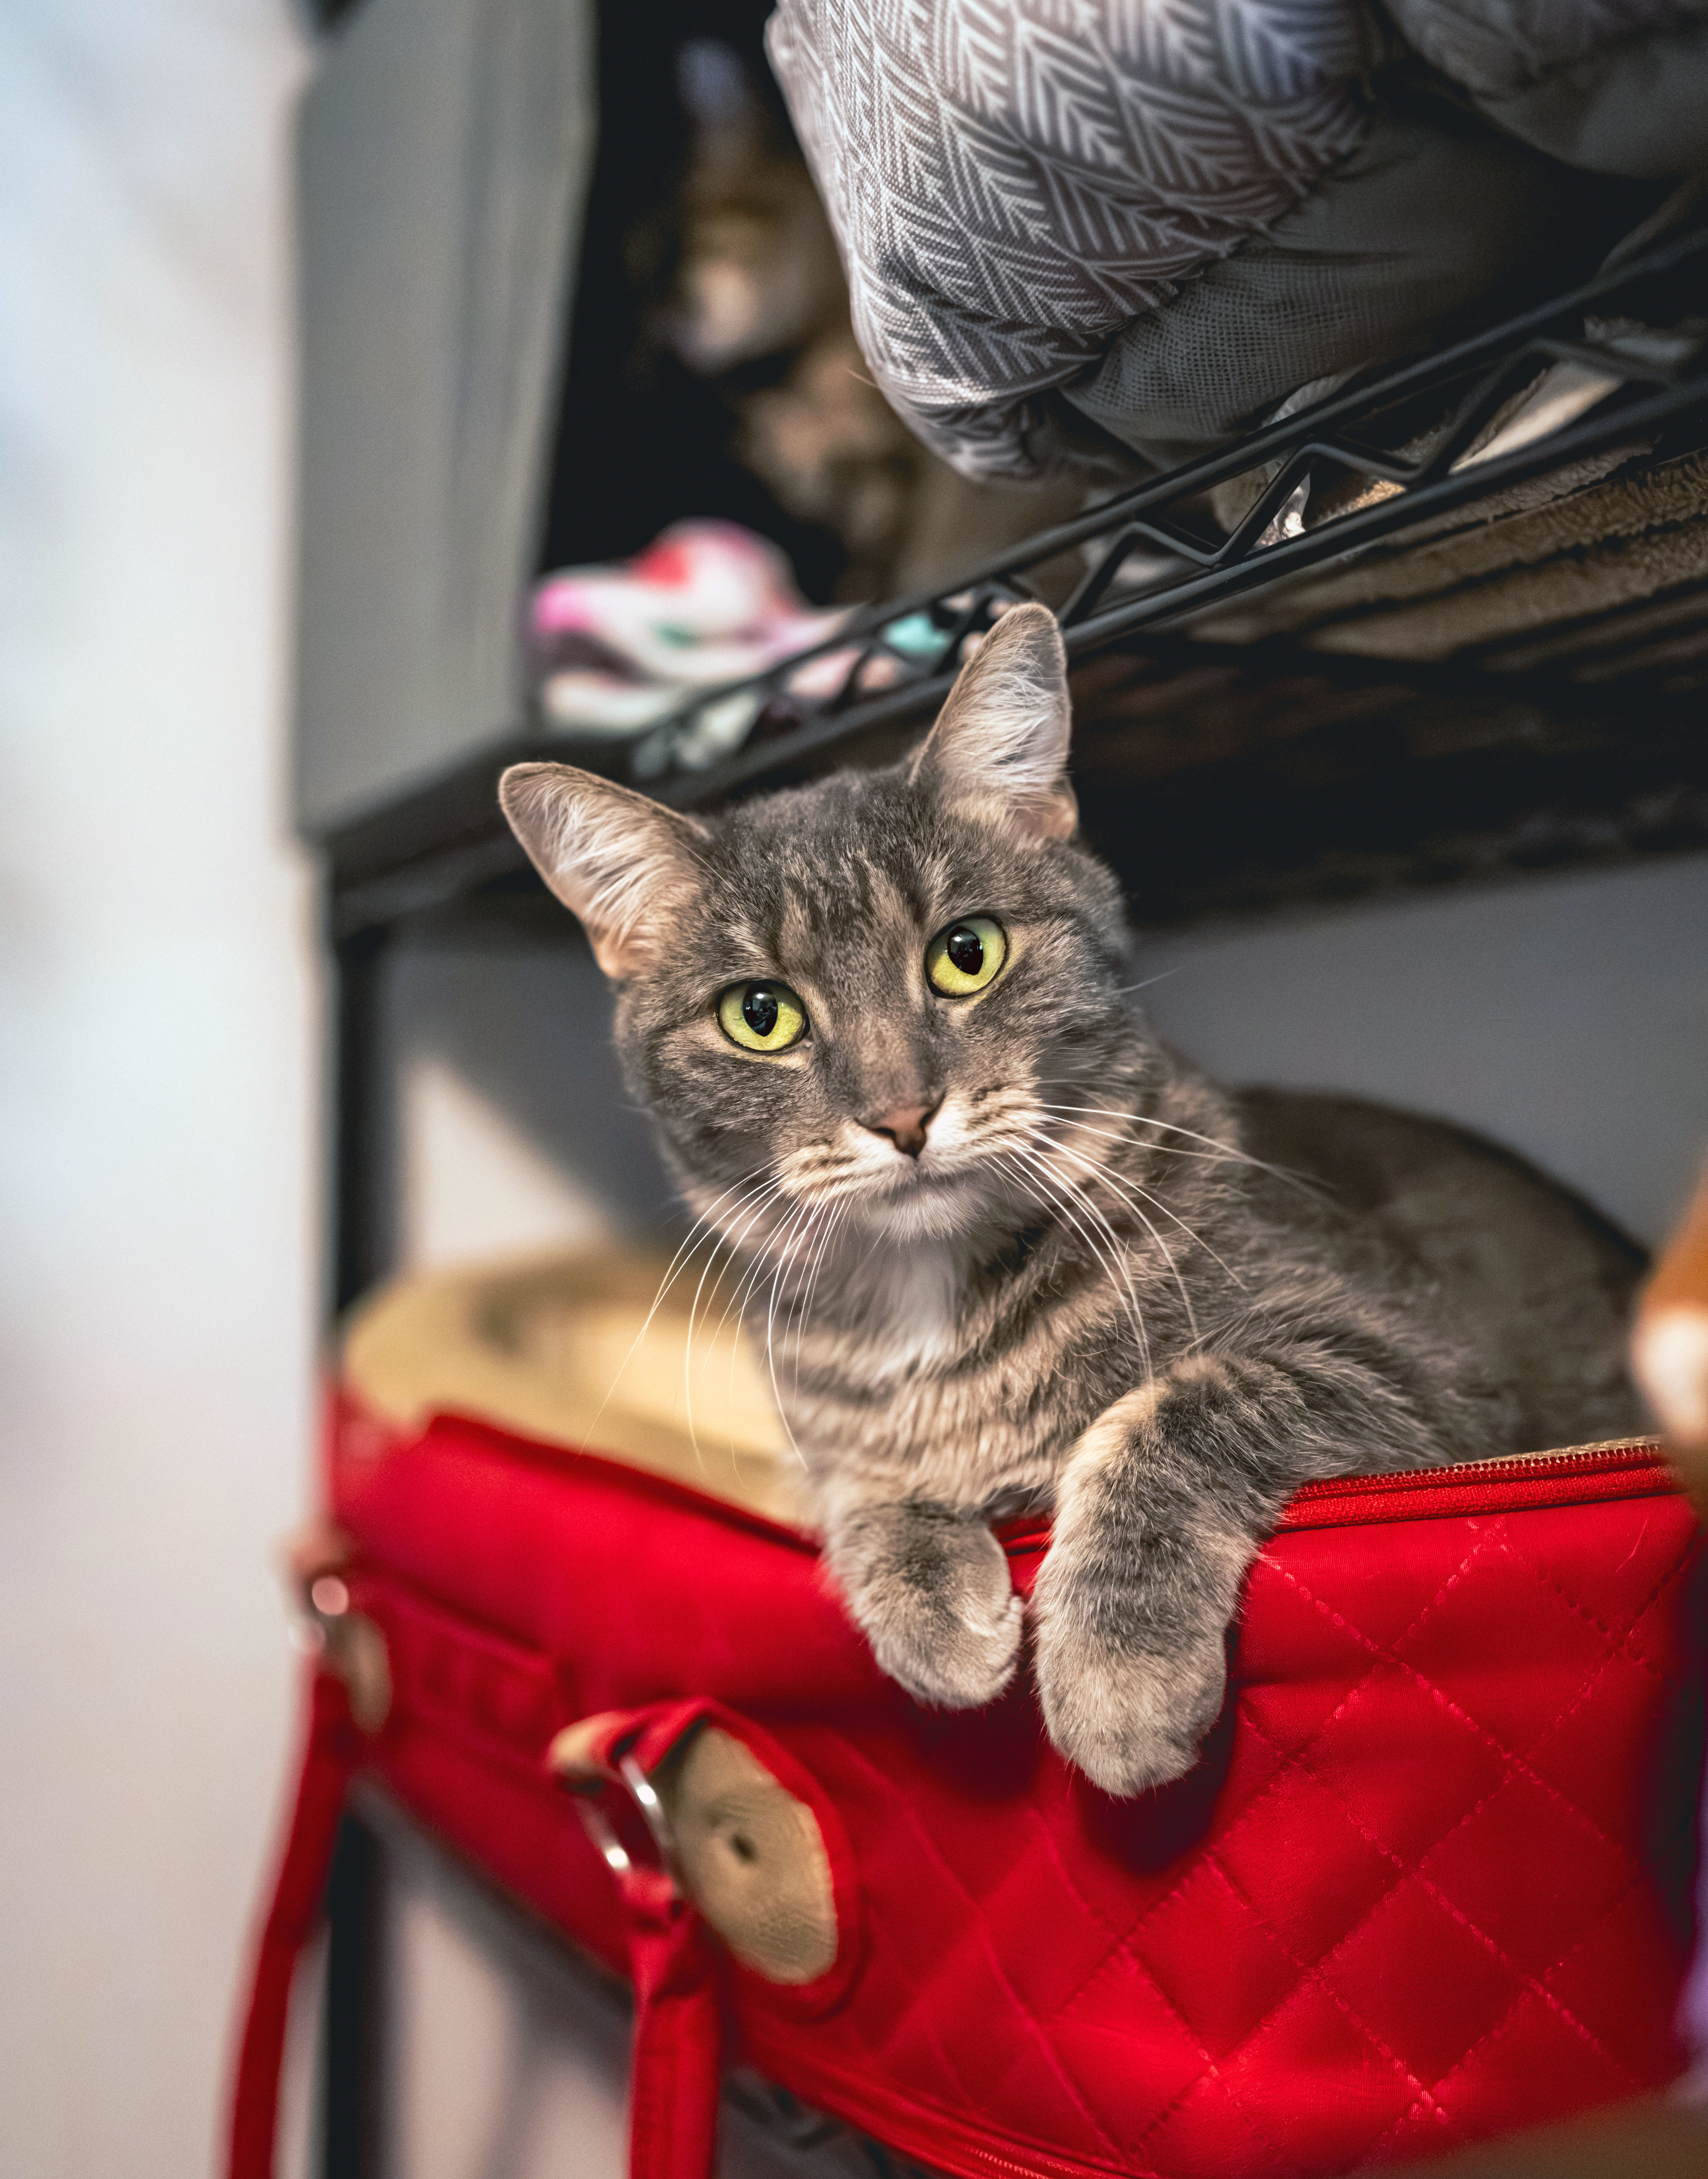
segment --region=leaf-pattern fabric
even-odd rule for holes
[[[783,0],[768,30],[771,59],[839,234],[860,344],[886,394],[928,444],[971,476],[1031,477],[1062,464],[1059,389],[1089,377],[1128,327],[1169,306],[1185,286],[1349,173],[1382,118],[1371,72],[1409,52],[1391,20],[1355,0]],[[1397,12],[1408,35],[1447,60],[1466,56],[1473,94],[1681,14],[1675,0],[1480,0],[1451,11],[1438,0],[1404,0]]]

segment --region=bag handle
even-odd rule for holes
[[[272,2179],[278,2097],[291,1993],[296,1963],[319,1920],[349,1779],[362,1743],[344,1682],[334,1671],[311,1665],[306,1692],[304,1748],[297,1791],[268,1911],[256,1944],[249,1992],[235,2064],[227,2171],[229,2179]]]
[[[717,1957],[705,1925],[683,1887],[668,1814],[648,1776],[707,1716],[706,1702],[677,1702],[641,1711],[604,1713],[580,1721],[557,1735],[547,1754],[547,1769],[574,1794],[585,1828],[616,1879],[625,1920],[636,2006],[630,2092],[629,2179],[711,2179],[714,2170],[721,2069],[722,2020]],[[656,1865],[642,1866],[631,1856],[596,1795],[610,1784],[624,1789],[645,1824],[659,1857]]]
[[[688,1702],[587,1719],[556,1737],[547,1766],[575,1792],[583,1821],[616,1880],[626,1924],[637,2010],[631,2087],[630,2179],[714,2179],[721,2068],[722,2017],[716,1951],[680,1879],[667,1814],[647,1776],[703,1721],[712,1704]],[[332,1661],[317,1660],[309,1673],[299,1778],[267,1913],[259,1935],[234,2070],[226,2179],[273,2179],[279,2088],[296,1962],[318,1924],[350,1777],[361,1756],[365,1736],[353,1714],[351,1690]],[[656,1866],[636,1863],[594,1795],[610,1783],[622,1787],[638,1810],[659,1851]]]

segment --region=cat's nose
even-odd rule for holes
[[[897,1107],[862,1123],[870,1131],[886,1137],[905,1155],[917,1158],[925,1145],[928,1123],[938,1110],[938,1103]]]

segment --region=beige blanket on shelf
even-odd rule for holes
[[[604,1249],[596,1253],[516,1259],[409,1276],[390,1283],[353,1310],[344,1336],[341,1369],[345,1385],[370,1411],[401,1430],[417,1427],[436,1410],[465,1414],[548,1444],[615,1457],[779,1520],[800,1520],[793,1485],[798,1467],[779,1419],[764,1368],[728,1311],[731,1278],[715,1291],[698,1260],[665,1287],[666,1262]],[[791,1367],[791,1351],[780,1334],[778,1368]]]

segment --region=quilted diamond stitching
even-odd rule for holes
[[[1601,1825],[1568,1795],[1538,1774],[1529,1762],[1514,1752],[1507,1750],[1473,1718],[1424,1674],[1397,1658],[1393,1660],[1411,1672],[1421,1686],[1464,1722],[1503,1763],[1509,1764],[1514,1775],[1522,1776],[1547,1796],[1557,1803],[1618,1855],[1631,1873],[1630,1878],[1617,1900],[1594,1923],[1564,1957],[1569,1959],[1602,1924],[1640,1879],[1641,1870],[1625,1846],[1610,1835]],[[1528,1976],[1512,1962],[1505,1961],[1525,1985],[1496,2028],[1486,2032],[1461,2058],[1459,2064],[1508,2021],[1526,1995],[1534,1994],[1541,1996],[1558,2016],[1578,2033],[1611,2065],[1615,2066],[1629,2078],[1632,2077],[1629,2068],[1609,2050],[1598,2038],[1550,1992],[1539,1984],[1534,1984],[1534,1979]],[[1315,1772],[1303,1759],[1304,1754],[1321,1735],[1328,1722],[1346,1706],[1343,1703],[1331,1715],[1331,1719],[1296,1751],[1276,1748],[1284,1764],[1295,1764],[1312,1776],[1314,1781],[1333,1799],[1349,1821],[1365,1836],[1369,1836],[1366,1829],[1340,1794]],[[1693,1539],[1685,1541],[1673,1563],[1661,1577],[1648,1596],[1631,1615],[1630,1624],[1634,1626],[1651,1610],[1668,1585],[1686,1569],[1694,1555],[1694,1544]],[[1541,1735],[1543,1739],[1588,1698],[1591,1690],[1605,1671],[1607,1664],[1623,1653],[1616,1645],[1618,1638],[1609,1631],[1605,1637],[1610,1645],[1602,1667],[1579,1688],[1572,1703],[1555,1713]],[[1391,1892],[1393,1887],[1388,1887],[1322,1957],[1323,1963],[1340,1949]],[[1410,1640],[1445,1594],[1448,1584],[1414,1621],[1410,1627],[1397,1639],[1395,1646]],[[1378,1648],[1346,1614],[1336,1611],[1333,1616],[1343,1626],[1367,1648]],[[1468,1811],[1432,1845],[1431,1851],[1473,1816],[1491,1796],[1485,1798]],[[1502,1951],[1492,1938],[1468,1917],[1464,1917],[1467,1927],[1499,1954]],[[1309,1592],[1305,1584],[1298,1583],[1284,1567],[1277,1567],[1276,1570],[1308,1597]],[[1260,1737],[1268,1738],[1248,1715],[1243,1721],[1245,1729],[1257,1732]],[[1451,1911],[1458,1912],[1443,1893],[1441,1902]],[[1474,1552],[1462,1563],[1459,1572],[1461,1575],[1469,1566]],[[1360,1688],[1366,1683],[1370,1675],[1366,1673],[1358,1684]],[[1526,1564],[1520,1555],[1514,1553],[1516,1562]],[[1326,1609],[1320,1600],[1312,1598],[1319,1609]],[[1381,1850],[1380,1842],[1372,1839],[1371,1842]],[[1499,1525],[1503,1531],[1506,1525],[1503,1520]],[[1395,1881],[1404,1880],[1403,1875]]]
[[[1577,2033],[1610,2064],[1630,2078],[1629,2070],[1607,2050],[1592,2031],[1553,1995],[1517,1965],[1492,1936],[1461,1912],[1451,1900],[1419,1871],[1410,1870],[1375,1839],[1340,1795],[1302,1760],[1304,1752],[1316,1744],[1336,1718],[1341,1715],[1382,1663],[1391,1662],[1410,1672],[1420,1686],[1438,1700],[1475,1736],[1508,1770],[1508,1775],[1523,1776],[1546,1796],[1556,1801],[1613,1851],[1633,1873],[1620,1897],[1625,1897],[1640,1874],[1629,1852],[1569,1796],[1536,1773],[1532,1766],[1515,1752],[1508,1750],[1423,1673],[1398,1657],[1388,1659],[1381,1655],[1381,1645],[1375,1643],[1349,1616],[1325,1605],[1322,1600],[1312,1596],[1306,1585],[1298,1581],[1285,1567],[1273,1566],[1309,1602],[1332,1617],[1376,1658],[1370,1670],[1360,1679],[1298,1750],[1289,1750],[1276,1744],[1247,1714],[1241,1721],[1244,1729],[1257,1732],[1278,1754],[1285,1769],[1295,1763],[1312,1776],[1314,1782],[1333,1799],[1355,1828],[1388,1858],[1395,1859],[1397,1872],[1393,1885],[1386,1887],[1316,1962],[1299,1962],[1302,1973],[1317,1977],[1410,1875],[1417,1875],[1446,1909],[1463,1923],[1470,1933],[1484,1943],[1522,1985],[1502,2019],[1464,2054],[1459,2065],[1508,2020],[1527,1995],[1536,1995],[1568,2026]],[[1395,1647],[1411,1639],[1481,1553],[1484,1545],[1504,1540],[1505,1524],[1503,1521],[1488,1529],[1455,1573],[1396,1639]],[[1319,1986],[1345,2013],[1379,2053],[1400,2071],[1409,2084],[1416,2083],[1420,2099],[1429,2095],[1412,2072],[1387,2048],[1382,2040],[1327,1983],[1319,1981]],[[1601,1669],[1580,1687],[1572,1703],[1557,1712],[1543,1732],[1543,1737],[1588,1698],[1593,1688],[1618,1651],[1612,1646],[1612,1637],[1607,1655]],[[1663,1577],[1648,1599],[1632,1616],[1633,1625],[1650,1609],[1667,1584],[1688,1564],[1694,1547],[1687,1543],[1673,1567]],[[1431,1851],[1473,1817],[1491,1798],[1498,1787],[1484,1796],[1436,1839],[1426,1851]],[[1224,1835],[1224,1841],[1280,1784],[1278,1774],[1241,1812],[1236,1825]],[[1195,2082],[1187,2085],[1152,2121],[1141,2141],[1171,2113],[1198,2083]],[[1152,1903],[1125,1941],[1129,1949],[1142,1928],[1165,1902],[1160,1900]],[[1251,2029],[1238,2048],[1252,2040],[1284,2006],[1285,2000]],[[1240,1891],[1220,1859],[1218,1848],[1207,1849],[1207,1858],[1214,1860],[1231,1890]],[[1610,1907],[1579,1941],[1580,1946],[1613,1909]],[[1290,1957],[1297,1957],[1276,1931],[1268,1932]],[[1262,1924],[1262,1918],[1253,1907],[1254,1918]],[[1412,2109],[1418,2109],[1418,2101],[1415,2099]]]
[[[1340,1948],[1338,1943],[1317,1963],[1303,1960],[1269,1924],[1251,1900],[1235,1882],[1212,1848],[1204,1857],[1254,1921],[1299,1969],[1303,1980],[1312,1982],[1352,2023],[1381,2056],[1395,2069],[1417,2097],[1427,2097],[1426,2087],[1320,1973],[1320,1967]],[[1253,2043],[1262,2028],[1278,2017],[1297,1996],[1297,1984],[1235,2044],[1229,2059]],[[1194,2081],[1150,2121],[1139,2138],[1141,2147],[1199,2083]],[[1207,2071],[1218,2077],[1230,2102],[1235,2101],[1225,2078],[1226,2059],[1221,2066],[1212,2064]],[[1364,1914],[1354,1926],[1355,1929],[1368,1916]],[[1391,1896],[1391,1886],[1382,1896]],[[1342,1944],[1354,1933],[1349,1930]]]
[[[1317,1597],[1284,1566],[1260,1553],[1261,1562],[1293,1586],[1312,1607],[1344,1629],[1372,1655],[1371,1666],[1349,1689],[1297,1751],[1308,1748],[1359,1696],[1378,1670],[1393,1660],[1341,1613]],[[1162,1894],[1123,1932],[1115,1932],[1115,1942],[1091,1965],[1083,1979],[1053,2011],[1058,2016],[1071,2006],[1116,1951],[1130,1946],[1149,1920],[1166,1905],[1169,1894]],[[1493,1529],[1480,1533],[1462,1561],[1396,1640],[1409,1640],[1495,1539]],[[1284,1773],[1278,1773],[1242,1808],[1225,1838],[1263,1812],[1266,1802],[1280,1790]],[[1114,1927],[1087,1903],[1088,1911],[1106,1929]]]
[[[1342,1614],[1317,1598],[1284,1567],[1267,1559],[1263,1562],[1295,1589],[1315,1609],[1340,1626],[1372,1655],[1371,1665],[1295,1752],[1302,1755],[1359,1697],[1378,1670],[1399,1660],[1392,1659]],[[1459,1565],[1396,1639],[1409,1640],[1487,1547],[1492,1536],[1481,1535]],[[1070,2005],[1116,1949],[1130,1946],[1151,1918],[1168,1902],[1166,1893],[1152,1903],[1118,1939],[1110,1953],[1103,1954],[1056,2011]],[[1284,1773],[1279,1771],[1248,1800],[1224,1835],[1224,1841],[1262,1814],[1268,1799],[1280,1791]],[[1277,1744],[1260,1734],[1272,1748]],[[1242,1722],[1251,1725],[1248,1715]]]
[[[1416,1874],[1372,1839],[1378,1850],[1395,1863],[1395,1877],[1360,1913],[1344,1931],[1314,1962],[1303,1959],[1264,1919],[1221,1860],[1218,1848],[1205,1847],[1201,1858],[1212,1864],[1225,1883],[1253,1915],[1253,1919],[1308,1978],[1317,1981],[1319,1987],[1365,2036],[1375,2050],[1398,2070],[1407,2084],[1420,2094],[1426,2093],[1420,2079],[1340,1995],[1319,1978],[1319,1972],[1360,1932],[1366,1924],[1407,1880]],[[1256,2039],[1266,2027],[1281,2013],[1296,1994],[1296,1985],[1256,2021],[1218,2064],[1200,2045],[1206,2064],[1203,2071],[1185,2087],[1156,2115],[1140,2138],[1141,2143],[1207,2077],[1218,2077],[1231,2102],[1234,2099],[1225,2082],[1225,2069],[1234,2056]],[[1156,1975],[1141,1957],[1131,1951],[1131,1936],[1114,1950],[1125,1950],[1153,1988],[1157,1987]],[[1313,1774],[1313,1778],[1363,1834],[1364,1829],[1346,1809],[1343,1799]],[[1132,1936],[1152,1918],[1167,1900],[1155,1902],[1133,1929]],[[1074,1994],[1078,1996],[1114,1952],[1107,1953]],[[1179,2017],[1179,2009],[1164,1990],[1158,1992]],[[1182,2020],[1188,2034],[1199,2042],[1188,2020]],[[1443,1836],[1459,1827],[1459,1818]],[[1250,1729],[1262,1732],[1247,1720]]]
[[[1391,1661],[1412,1674],[1421,1688],[1467,1726],[1499,1760],[1514,1764],[1543,1792],[1570,1809],[1630,1865],[1631,1858],[1629,1850],[1619,1841],[1612,1838],[1589,1812],[1582,1809],[1559,1788],[1537,1773],[1525,1757],[1514,1751],[1509,1750],[1458,1703],[1425,1674],[1397,1655],[1389,1660],[1378,1657],[1378,1662]],[[1675,1565],[1658,1585],[1654,1594],[1640,1611],[1633,1616],[1633,1622],[1649,1608],[1671,1578],[1683,1567],[1691,1547],[1687,1545]],[[1417,1617],[1408,1629],[1396,1640],[1395,1648],[1410,1640],[1441,1600],[1439,1595]],[[1379,1649],[1344,1613],[1335,1614],[1338,1621],[1367,1648],[1374,1651]],[[1541,1737],[1544,1738],[1577,1706],[1575,1699],[1574,1704],[1557,1712],[1548,1722]],[[1318,1738],[1328,1723],[1345,1707],[1343,1703],[1321,1729],[1302,1745],[1298,1753],[1301,1754]],[[1277,1567],[1283,1576],[1308,1596],[1309,1592],[1284,1567]],[[1506,1523],[1503,1518],[1498,1524],[1503,1542]],[[1610,1645],[1608,1650],[1608,1660],[1618,1655],[1618,1650]],[[1358,1684],[1361,1688],[1371,1675],[1366,1673]],[[1313,1600],[1322,1607],[1320,1600]]]
[[[1535,1994],[1552,2003],[1552,2009],[1584,2034],[1593,2048],[1634,2086],[1637,2078],[1628,2066],[1616,2057],[1540,1984],[1520,1989],[1500,2019],[1470,2044],[1452,2067],[1432,2084],[1430,2100],[1450,2125],[1454,2122],[1440,2099],[1440,2092],[1471,2062],[1475,2056],[1504,2032],[1526,1999]],[[1557,1970],[1568,1963],[1628,1901],[1640,1880],[1635,1874],[1557,1963]],[[1381,2154],[1392,2139],[1420,2108],[1415,2103],[1371,2145],[1366,2154]]]
[[[1328,1616],[1371,1655],[1372,1661],[1368,1670],[1345,1693],[1339,1702],[1301,1745],[1301,1750],[1311,1747],[1338,1717],[1344,1715],[1378,1671],[1389,1663],[1399,1663],[1399,1660],[1391,1658],[1345,1615],[1318,1599],[1284,1566],[1269,1559],[1271,1569],[1283,1576],[1314,1608]],[[1173,2012],[1179,2012],[1167,1992],[1158,1988],[1155,1976],[1136,1949],[1136,1941],[1145,1927],[1166,1903],[1169,1894],[1165,1893],[1149,1906],[1117,1943],[1103,1952],[1076,1988],[1054,2010],[1051,2017],[1059,2020],[1117,1952],[1125,1951],[1133,1965],[1143,1973],[1147,1982]],[[1498,1529],[1493,1526],[1480,1531],[1462,1561],[1396,1639],[1396,1643],[1409,1640],[1459,1583],[1473,1564],[1497,1540]],[[1140,2140],[1143,2141],[1207,2075],[1214,2074],[1220,2078],[1222,2069],[1213,2061],[1207,2050],[1203,2050],[1201,2040],[1192,2031],[1189,2021],[1181,2021],[1194,2042],[1198,2044],[1206,2062],[1205,2070],[1176,2095],[1155,2117]],[[1224,1841],[1246,1825],[1262,1809],[1267,1800],[1279,1790],[1282,1773],[1268,1782],[1241,1810],[1234,1823],[1224,1835]],[[1405,1877],[1406,1873],[1402,1866],[1393,1884],[1383,1890],[1322,1957],[1325,1962],[1348,1940]],[[1371,2042],[1371,2046],[1392,2060],[1377,2037],[1364,2025],[1349,2008],[1343,2008]],[[1280,2009],[1278,2006],[1256,2023],[1235,2049],[1243,2048]],[[1225,1868],[1218,1859],[1218,1869],[1237,1896],[1244,1896]],[[1416,2080],[1408,2069],[1401,2069],[1409,2086]],[[1256,1729],[1248,1715],[1241,1721],[1247,1729]],[[1331,1793],[1331,1798],[1344,1810],[1344,1804],[1340,1797]],[[1281,1949],[1295,1957],[1284,1943]]]
[[[1290,1748],[1273,1740],[1242,1705],[1240,1730],[1254,1732],[1277,1756],[1278,1771],[1255,1792],[1219,1841],[1192,1858],[1195,1866],[1208,1864],[1270,1939],[1298,1966],[1302,1980],[1218,2062],[1138,1946],[1143,1932],[1174,1896],[1174,1885],[1162,1891],[1125,1930],[1092,1903],[1068,1867],[1046,1811],[1037,1808],[1034,1850],[1048,1853],[1058,1876],[1080,1902],[1088,1924],[1109,1940],[1070,1994],[1045,2016],[1060,2025],[1090,1984],[1120,1955],[1177,2023],[1202,2062],[1198,2073],[1150,2117],[1138,2141],[1125,2152],[1127,2160],[1208,2080],[1248,2125],[1251,2118],[1227,2076],[1229,2060],[1251,2045],[1309,1983],[1343,2015],[1411,2094],[1406,2111],[1388,2123],[1378,2140],[1394,2137],[1411,2116],[1432,2110],[1446,2125],[1453,2123],[1441,2096],[1484,2048],[1505,2031],[1526,2002],[1540,2000],[1557,2020],[1628,2080],[1635,2077],[1563,2001],[1527,1971],[1439,1885],[1382,1844],[1339,1792],[1306,1760],[1385,1666],[1400,1669],[1493,1755],[1502,1767],[1501,1784],[1482,1793],[1420,1852],[1426,1856],[1470,1821],[1510,1778],[1523,1778],[1635,1871],[1633,1858],[1596,1819],[1484,1725],[1420,1668],[1390,1653],[1344,1611],[1326,1603],[1287,1568],[1270,1560],[1270,1567],[1371,1657],[1371,1663],[1306,1737]],[[1332,1980],[1335,1957],[1407,1880],[1417,1881],[1437,1907],[1481,1945],[1518,1985],[1499,2018],[1431,2083],[1366,2022]],[[1317,1960],[1307,1961],[1269,1924],[1218,1854],[1296,1774],[1309,1776],[1373,1848],[1394,1866],[1394,1877]],[[1623,1627],[1581,1614],[1602,1642],[1603,1659],[1543,1725],[1538,1746],[1596,1693],[1612,1662],[1633,1655],[1633,1630],[1690,1563],[1694,1547],[1687,1542]],[[1393,1644],[1410,1644],[1470,1570],[1492,1550],[1509,1548],[1504,1520],[1478,1527],[1472,1547]],[[1040,2022],[1029,2022],[1059,2083],[1105,2142],[1109,2141],[1063,2053],[1054,2048]],[[1569,1961],[1618,1913],[1639,1879],[1634,1872],[1564,1957]],[[1520,1553],[1511,1554],[1547,1590],[1552,1585]],[[951,1869],[948,1873],[962,1896],[967,1893]]]
[[[1694,1553],[1687,1548],[1661,1578],[1641,1604],[1632,1612],[1627,1626],[1618,1632],[1574,1598],[1557,1578],[1545,1573],[1519,1550],[1508,1534],[1505,1543],[1508,1555],[1547,1589],[1556,1594],[1576,1614],[1597,1630],[1610,1646],[1610,1654],[1626,1656],[1664,1686],[1667,1677],[1634,1641],[1638,1627],[1653,1610],[1668,1587],[1684,1574]],[[1640,1545],[1640,1535],[1631,1553]]]
[[[1320,1615],[1348,1635],[1370,1655],[1372,1663],[1298,1748],[1299,1754],[1312,1746],[1366,1689],[1371,1679],[1384,1665],[1399,1662],[1398,1648],[1413,1638],[1496,1540],[1493,1529],[1480,1534],[1464,1559],[1404,1630],[1393,1638],[1393,1652],[1364,1632],[1347,1614],[1318,1596],[1284,1563],[1266,1558],[1264,1562]],[[1260,1793],[1241,1814],[1243,1822],[1265,1798]]]
[[[1005,1993],[1011,2012],[1022,2021],[1069,2099],[1079,2109],[1087,2124],[1119,2164],[1121,2152],[1100,2121],[1077,2083],[1072,2079],[1060,2056],[1027,2007],[1022,2004],[991,1940],[976,1899],[968,1893],[951,1863],[905,1798],[897,1797],[892,1803],[971,1910],[971,1925],[977,1931],[988,1963]],[[883,1783],[882,1776],[869,1759],[851,1744],[848,1752]],[[977,2109],[981,2098],[967,2093],[967,2108]]]
[[[1415,1880],[1524,1986],[1541,2000],[1610,2063],[1619,2064],[1599,2038],[1535,1977],[1512,1957],[1506,1949],[1453,1900],[1452,1896],[1426,1874],[1421,1866],[1408,1866],[1364,1825],[1344,1798],[1306,1765],[1300,1764],[1322,1790],[1335,1801],[1344,1815],[1379,1853],[1393,1861],[1399,1872],[1395,1885],[1388,1888],[1333,1948],[1338,1952],[1404,1880]],[[1504,1776],[1499,1784],[1481,1798],[1425,1849],[1425,1856],[1435,1851],[1481,1813],[1505,1787],[1509,1779]],[[1640,1875],[1629,1856],[1621,1854],[1630,1873],[1612,1905],[1628,1896]],[[1599,1831],[1599,1827],[1566,1797],[1555,1796],[1590,1830]],[[1578,1941],[1580,1946],[1611,1910],[1611,1907],[1596,1918]],[[1563,1957],[1568,1958],[1577,1946]],[[1604,1841],[1616,1848],[1617,1841]],[[1503,2018],[1510,2017],[1511,2007]]]
[[[1235,2095],[1223,2070],[1225,2061],[1218,2061],[1182,2008],[1162,1983],[1152,1965],[1122,1942],[1103,1953],[1098,1965],[1054,2016],[1059,2020],[1115,1956],[1125,1951],[1130,1965],[1141,1976],[1180,2024],[1202,2061],[1201,2071],[1189,2081],[1147,2122],[1129,2153],[1136,2154],[1147,2141],[1206,2079],[1215,2080],[1226,2099],[1278,2161],[1281,2153],[1258,2121],[1244,2099]],[[1199,1864],[1210,1867],[1260,1929],[1264,1926],[1251,1906],[1207,1853],[1196,1857]],[[1146,1921],[1178,1889],[1178,1885],[1146,1913]],[[1232,2047],[1237,2052],[1247,2039],[1241,2036]]]

